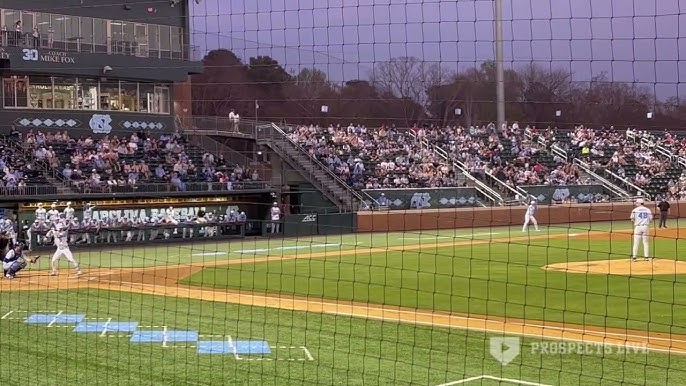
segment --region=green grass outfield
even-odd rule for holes
[[[89,289],[55,291],[26,291],[1,293],[0,316],[12,310],[14,319],[0,319],[0,359],[0,385],[357,385],[437,385],[485,375],[551,385],[644,385],[684,384],[686,377],[686,357],[655,352],[621,353],[615,347],[602,354],[544,354],[532,352],[541,339],[522,338],[521,354],[505,367],[489,354],[489,333],[330,315]],[[395,305],[448,311],[686,334],[686,293],[682,276],[633,277],[569,274],[540,269],[544,265],[559,262],[626,258],[630,242],[591,241],[569,237],[435,248],[430,244],[521,237],[522,231],[518,227],[397,234],[362,234],[345,236],[201,243],[77,252],[77,257],[86,268],[174,265],[180,263],[355,250],[356,254],[322,258],[265,262],[207,268],[186,280],[193,285]],[[192,349],[179,344],[164,348],[157,344],[130,343],[125,336],[100,337],[96,334],[75,334],[70,327],[28,325],[18,316],[41,310],[86,314],[91,317],[133,320],[143,325],[165,325],[170,329],[197,330],[201,334],[270,341],[276,361],[239,361],[230,355],[199,355]],[[683,240],[654,240],[655,256],[672,259],[686,252]],[[574,224],[568,227],[545,228],[534,236],[581,234],[589,230],[588,224]],[[301,353],[277,348],[307,346],[315,361],[290,361]],[[421,244],[428,244],[427,248],[369,253],[371,249]],[[592,231],[628,229],[629,223],[593,224]],[[481,378],[465,385],[508,384]],[[47,258],[39,268],[47,268]]]

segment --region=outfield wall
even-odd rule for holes
[[[366,232],[412,231],[421,230],[509,226],[522,224],[526,206],[517,206],[515,207],[489,208],[426,209],[422,210],[402,210],[379,212],[357,212],[357,232]],[[620,203],[570,204],[563,204],[548,206],[539,206],[536,217],[540,225],[628,220],[634,203]],[[670,218],[679,218],[682,214],[686,215],[686,202],[680,203],[671,203]],[[657,213],[654,201],[646,205]]]

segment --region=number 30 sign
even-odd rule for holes
[[[37,61],[39,60],[39,56],[38,51],[37,49],[22,49],[23,55],[22,59],[25,61]]]

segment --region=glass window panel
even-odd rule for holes
[[[32,12],[22,11],[21,18],[23,26],[22,25],[24,33],[25,32],[29,32],[33,30],[34,26],[34,20],[35,14]]]
[[[81,51],[88,52],[92,52],[93,36],[93,19],[86,17],[81,17],[80,26],[81,47]]]
[[[54,89],[53,88],[54,97],[54,109],[68,109],[72,110],[76,108],[76,78],[63,78],[53,77]]]
[[[121,82],[121,106],[123,111],[129,111],[134,112],[138,111],[138,84],[129,82]]]
[[[171,43],[170,28],[169,26],[160,26],[160,49],[164,51],[170,51],[171,47]]]
[[[163,114],[169,114],[170,106],[170,99],[169,88],[165,86],[155,86],[155,111],[152,112]]]
[[[15,79],[3,79],[3,105],[6,107],[16,107],[16,96]]]
[[[93,35],[95,52],[102,53],[106,53],[108,45],[107,24],[105,20],[101,19],[93,19]]]
[[[120,110],[119,81],[104,81],[100,83],[100,110]]]
[[[20,13],[21,12],[12,10],[4,9],[2,12],[2,24],[5,29],[9,31],[13,31],[14,29],[15,22],[20,19]]]
[[[138,111],[143,112],[152,113],[157,109],[154,107],[155,99],[155,88],[153,84],[145,83],[140,83],[139,86],[140,106]]]
[[[159,57],[159,25],[148,25],[148,41],[150,53],[150,57]]]
[[[65,39],[67,42],[68,49],[74,51],[78,49],[79,43],[81,38],[80,31],[80,18],[75,16],[65,16]]]
[[[149,48],[148,41],[147,24],[135,24],[134,37],[137,47],[136,56],[147,57]]]
[[[159,26],[155,25],[148,25],[148,29],[149,43],[151,49],[158,50],[160,46],[159,43]]]
[[[111,47],[111,51],[115,53],[122,53],[124,48],[123,45],[123,36],[122,21],[111,21],[107,24],[109,24],[109,34]]]
[[[128,55],[136,55],[136,42],[134,30],[134,23],[128,22],[123,22],[123,37],[125,52]]]
[[[50,109],[54,108],[53,103],[54,96],[53,95],[53,86],[51,77],[35,76],[31,76],[29,84],[29,100],[30,106],[28,107],[39,109]]]
[[[38,27],[39,37],[41,41],[41,46],[47,46],[48,35],[49,31],[50,23],[50,14],[46,13],[36,13],[36,26]]]
[[[99,108],[98,87],[98,79],[91,79],[79,78],[77,88],[77,108],[87,110],[96,110]]]
[[[28,77],[17,77],[15,86],[16,92],[16,107],[28,107]]]
[[[65,16],[64,22],[66,31],[65,32],[65,36],[67,40],[72,41],[77,39],[81,37],[80,34],[80,21],[79,17],[71,16]]]
[[[54,42],[65,42],[65,16],[61,15],[52,15],[51,20],[51,25],[54,32]]]
[[[175,27],[171,27],[171,48],[173,52],[181,52],[181,28]]]

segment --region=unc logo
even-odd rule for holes
[[[559,188],[554,191],[553,196],[552,198],[556,201],[563,201],[569,197],[570,193],[569,189],[565,188]]]
[[[430,202],[431,197],[429,193],[416,193],[411,197],[410,207],[419,209],[432,207],[431,206]]]
[[[94,114],[90,120],[89,124],[91,129],[92,129],[93,133],[100,134],[109,134],[112,130],[111,124],[112,120],[109,114]]]

